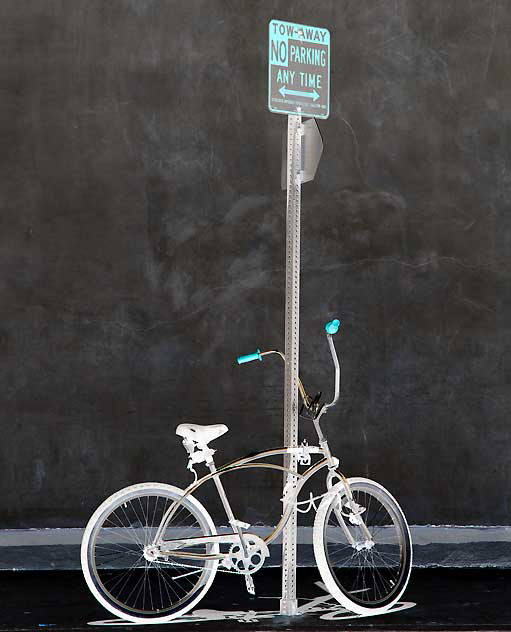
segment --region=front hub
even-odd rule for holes
[[[367,550],[371,550],[375,545],[375,544],[373,540],[366,540],[362,542],[355,542],[354,541],[353,548],[358,551]]]

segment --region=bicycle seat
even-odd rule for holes
[[[211,441],[219,437],[228,432],[228,428],[225,424],[204,425],[185,423],[177,426],[176,430],[176,434],[187,440],[192,441],[200,445],[206,445]]]

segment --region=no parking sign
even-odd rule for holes
[[[328,29],[285,22],[273,19],[269,24],[269,85],[268,106],[271,111],[277,113],[306,115],[317,118],[329,118],[330,76],[330,34]]]

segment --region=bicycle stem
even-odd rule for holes
[[[340,365],[334,343],[332,334],[327,334],[327,338],[335,369],[335,384],[334,397],[330,403],[322,405],[318,413],[313,420],[313,423],[319,439],[319,443],[329,463],[329,468],[334,469],[336,466],[336,460],[332,457],[327,440],[320,426],[320,420],[323,414],[327,412],[329,408],[335,406],[338,401],[340,394]],[[298,385],[299,391],[305,406],[309,409],[312,399],[306,392],[302,382],[298,376]],[[260,356],[269,355],[274,353],[280,356],[284,362],[286,362],[285,355],[281,352],[277,350],[269,350],[271,351],[260,352]]]

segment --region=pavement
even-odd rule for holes
[[[463,630],[511,630],[511,571],[488,569],[414,569],[408,588],[399,607],[391,613],[362,619],[345,611],[325,591],[317,570],[313,568],[299,568],[297,576],[300,617],[283,617],[278,614],[280,587],[280,569],[263,567],[254,577],[257,594],[254,598],[246,593],[243,577],[218,573],[210,590],[197,607],[183,618],[158,627],[170,630],[194,630],[208,632],[223,630],[265,631],[270,630],[324,631],[329,630]],[[46,630],[56,631],[121,629],[126,630],[156,630],[155,625],[113,624],[91,626],[89,622],[109,620],[112,616],[98,604],[90,593],[80,572],[74,571],[15,572],[3,570],[0,574],[0,630]]]

